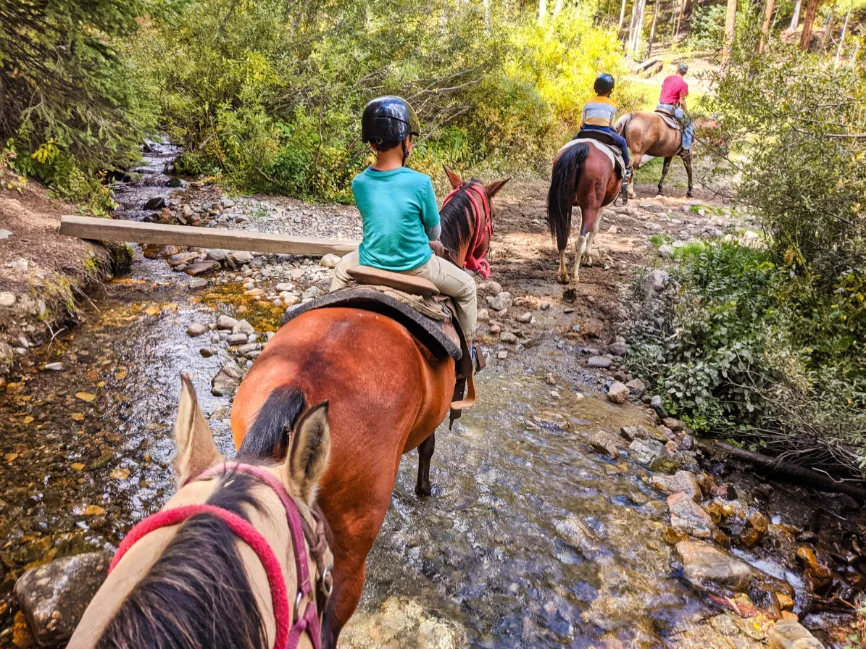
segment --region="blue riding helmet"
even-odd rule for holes
[[[613,76],[607,73],[603,73],[597,77],[594,83],[594,90],[599,95],[604,95],[613,91],[615,85],[615,81]]]
[[[420,136],[420,123],[413,109],[404,99],[394,96],[383,96],[375,99],[368,103],[362,115],[362,142],[380,141],[403,142],[409,135]]]

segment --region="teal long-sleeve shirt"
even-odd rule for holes
[[[436,228],[440,222],[439,212],[431,179],[426,175],[405,167],[388,171],[378,171],[370,167],[353,178],[352,188],[356,204],[362,216],[363,240],[359,248],[360,261],[364,265],[397,272],[415,269],[427,263],[432,255],[427,231]]]

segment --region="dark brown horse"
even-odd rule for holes
[[[307,312],[289,321],[271,340],[242,383],[234,401],[231,421],[235,442],[242,452],[268,456],[281,456],[287,445],[287,432],[309,404],[330,401],[331,464],[321,483],[318,500],[333,534],[334,572],[334,593],[323,623],[323,647],[335,648],[340,631],[357,608],[364,582],[367,556],[379,532],[388,509],[402,454],[419,448],[419,471],[416,493],[430,495],[429,466],[435,446],[434,431],[447,415],[455,385],[455,364],[450,358],[436,359],[403,325],[372,312],[348,308],[330,308]],[[468,189],[469,184],[484,192],[489,202],[506,181],[484,185],[474,179],[465,183],[451,171],[448,178],[458,191],[441,211],[443,245],[460,259],[465,259],[478,221]]]
[[[551,183],[548,195],[547,216],[551,234],[555,237],[560,259],[558,282],[568,285],[569,279],[565,257],[569,237],[572,231],[572,220],[573,206],[578,207],[579,231],[575,244],[574,281],[579,282],[579,269],[582,261],[588,266],[592,266],[592,247],[595,235],[600,225],[602,208],[615,200],[620,190],[621,179],[614,170],[612,159],[595,145],[585,142],[571,142],[561,149],[554,161]]]
[[[617,122],[615,128],[627,141],[635,170],[644,163],[644,156],[665,158],[658,188],[659,195],[663,190],[663,182],[668,172],[673,157],[678,156],[682,159],[687,173],[688,181],[687,197],[692,197],[693,183],[691,150],[681,148],[682,131],[676,130],[667,125],[659,114],[647,112],[637,112],[623,115]],[[629,181],[629,197],[634,198],[634,178]]]

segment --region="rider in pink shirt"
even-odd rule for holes
[[[672,113],[680,122],[684,122],[686,106],[686,97],[689,92],[688,84],[684,81],[684,77],[688,70],[688,65],[682,62],[677,65],[677,74],[668,76],[663,82],[658,107]],[[685,149],[690,149],[692,144],[694,127],[691,123],[686,123],[681,146]]]

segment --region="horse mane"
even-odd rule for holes
[[[265,626],[240,556],[236,548],[236,537],[223,521],[207,515],[198,515],[190,518],[181,528],[149,571],[131,591],[103,632],[95,649],[264,649],[268,649]],[[254,478],[239,472],[230,472],[222,477],[207,502],[248,519],[244,505],[261,511],[261,506],[253,495]]]
[[[279,386],[272,391],[256,416],[255,420],[244,438],[237,458],[267,459],[265,458],[281,459],[285,457],[288,448],[289,434],[300,415],[306,408],[305,396],[301,390],[292,386]]]
[[[473,178],[463,184],[447,203],[440,209],[441,233],[441,242],[447,249],[455,252],[459,250],[464,242],[469,242],[472,235],[473,211],[472,201],[467,191],[468,186],[481,184],[478,179]]]

